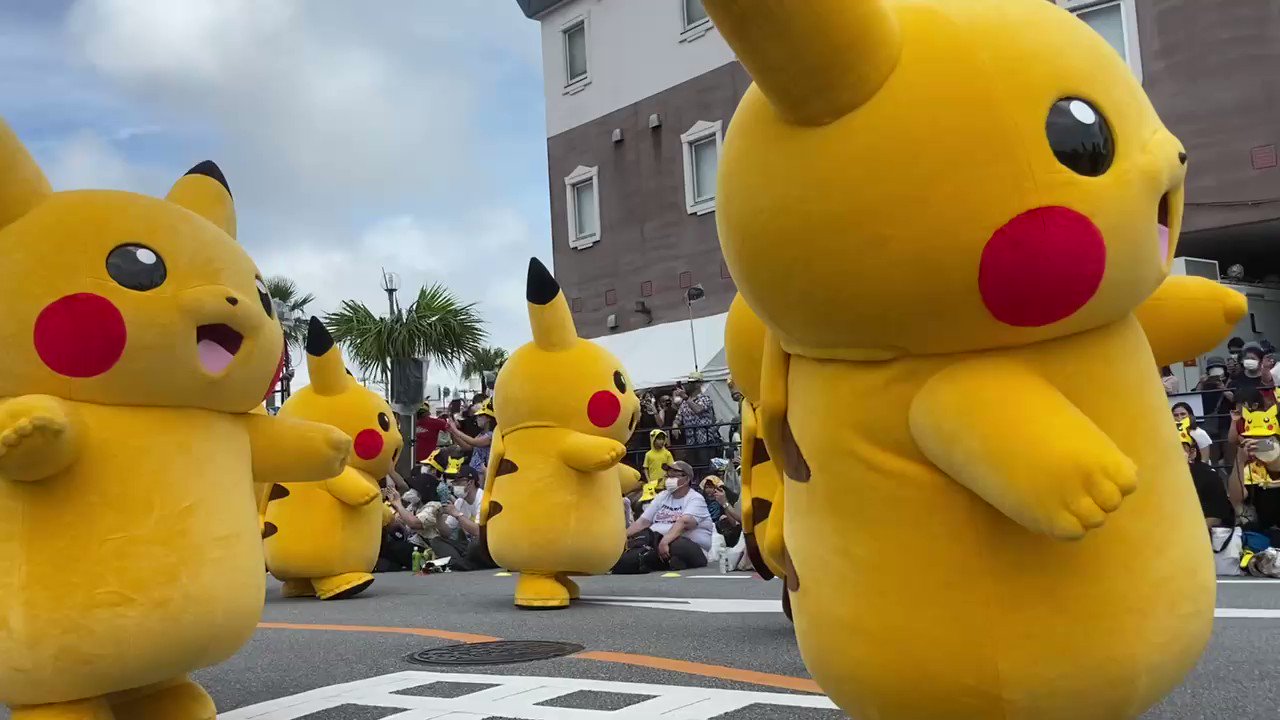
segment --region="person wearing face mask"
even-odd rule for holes
[[[1254,393],[1259,392],[1266,394],[1273,394],[1273,382],[1269,374],[1264,376],[1262,369],[1262,360],[1265,353],[1258,343],[1251,342],[1244,345],[1239,366],[1241,371],[1229,381],[1228,388],[1235,403],[1235,407],[1239,409],[1242,396],[1250,396]]]
[[[1247,403],[1242,409],[1241,422],[1244,428],[1239,434],[1239,450],[1232,478],[1247,490],[1249,500],[1253,506],[1257,517],[1256,529],[1265,533],[1280,524],[1280,424],[1277,420],[1278,408],[1273,402],[1263,409],[1264,403]]]
[[[492,408],[492,401],[487,399],[481,403],[480,407],[473,415],[477,430],[475,436],[464,433],[457,423],[451,422],[448,427],[448,432],[460,447],[471,452],[469,464],[481,477],[485,475],[490,454],[495,418]]]
[[[468,466],[460,469],[456,476],[449,478],[452,500],[443,502],[438,511],[434,513],[436,534],[428,532],[423,535],[437,535],[428,539],[429,546],[438,558],[450,558],[449,569],[456,571],[466,571],[492,568],[496,567],[480,540],[479,518],[484,496],[477,472]],[[399,519],[409,528],[423,534],[426,518],[423,514],[415,515],[405,512],[393,504]]]
[[[1236,515],[1223,478],[1218,471],[1200,460],[1200,449],[1196,441],[1188,431],[1188,424],[1184,421],[1179,427],[1180,439],[1205,520],[1208,528],[1223,527],[1234,527]]]
[[[632,574],[658,570],[677,570],[705,567],[707,563],[706,551],[711,550],[713,527],[705,498],[693,488],[693,469],[687,462],[677,461],[666,466],[665,490],[658,495],[639,518],[628,527],[629,547],[613,570],[614,574]]]

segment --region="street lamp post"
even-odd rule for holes
[[[700,366],[698,361],[696,345],[696,335],[694,329],[693,304],[705,298],[705,289],[699,284],[686,289],[685,297],[689,315],[689,322],[694,368],[695,373],[700,371]]]

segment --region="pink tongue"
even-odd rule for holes
[[[1162,224],[1158,224],[1158,238],[1160,253],[1160,262],[1163,265],[1169,262],[1169,256],[1170,234],[1169,228]]]
[[[201,340],[198,344],[199,361],[204,369],[211,374],[218,374],[225,370],[235,357],[219,344],[209,340]]]

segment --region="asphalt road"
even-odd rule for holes
[[[588,720],[608,718],[833,720],[846,717],[813,691],[786,620],[777,610],[780,585],[741,574],[689,573],[673,578],[658,575],[580,579],[585,601],[566,611],[518,611],[510,605],[514,580],[491,571],[418,577],[405,573],[379,576],[374,586],[357,599],[330,603],[281,599],[276,584],[271,583],[262,627],[252,642],[229,662],[196,675],[215,697],[225,720],[492,720]],[[1219,584],[1219,606],[1246,617],[1219,617],[1210,649],[1187,683],[1143,720],[1259,719],[1280,717],[1280,686],[1273,677],[1280,646],[1280,582],[1244,581]],[[586,651],[573,656],[515,664],[472,667],[423,666],[407,662],[406,656],[419,650],[492,639],[561,641],[582,645]]]

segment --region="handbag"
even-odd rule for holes
[[[1245,573],[1239,566],[1243,552],[1243,532],[1240,527],[1233,528],[1211,528],[1210,533],[1215,562],[1216,574],[1220,576],[1237,576]]]

